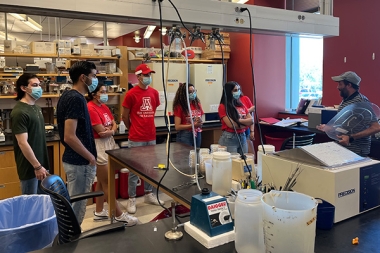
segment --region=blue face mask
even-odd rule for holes
[[[239,99],[241,94],[240,90],[236,92],[231,93],[233,94],[233,98],[237,100],[238,99]]]
[[[99,99],[101,103],[106,103],[108,100],[108,94],[101,94]]]
[[[189,96],[189,100],[195,100],[196,98],[196,92],[192,92],[194,93],[190,93]]]
[[[38,100],[42,95],[42,88],[40,87],[32,87],[31,90],[32,88],[32,92],[27,94],[31,95],[30,96],[36,100]]]
[[[89,86],[88,84],[88,89],[90,93],[91,93],[95,90],[98,85],[98,80],[99,79],[95,78],[90,79],[92,80],[92,82]],[[86,76],[89,80],[90,78]]]
[[[142,83],[147,86],[151,84],[151,76],[147,77],[144,76],[142,80]]]

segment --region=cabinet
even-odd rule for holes
[[[21,187],[20,182],[18,177],[16,165],[14,157],[13,147],[0,147],[0,159],[1,163],[0,168],[0,200],[19,195],[21,194]]]

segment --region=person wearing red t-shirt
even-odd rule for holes
[[[240,99],[240,85],[236,82],[233,81],[225,83],[224,90],[218,110],[219,115],[222,125],[222,134],[219,140],[219,144],[227,147],[227,151],[232,153],[237,152],[241,154],[249,152],[248,151],[245,132],[247,128],[253,124],[253,120],[251,115],[246,107],[242,103]]]
[[[254,154],[254,150],[253,141],[255,140],[254,133],[254,129],[255,125],[253,123],[251,126],[247,128],[246,132],[246,136],[248,148],[248,152]],[[252,115],[253,121],[254,123],[254,118],[252,113],[254,112],[255,108],[255,107],[252,103],[249,97],[244,95],[243,92],[240,92],[240,99],[243,104],[244,105],[245,105],[251,115]]]
[[[134,147],[152,145],[156,145],[156,129],[154,121],[155,112],[160,103],[158,91],[148,85],[152,84],[151,73],[156,73],[145,64],[141,64],[136,68],[135,73],[139,83],[127,92],[122,105],[124,109],[122,114],[122,118],[129,132],[128,143],[129,148]],[[130,171],[128,182],[128,189],[129,199],[127,209],[129,213],[136,213],[136,189],[139,177]],[[163,205],[164,201],[158,201],[156,196],[152,192],[153,186],[144,181],[145,197],[145,202],[156,205]]]
[[[176,93],[173,103],[174,118],[175,124],[175,128],[178,132],[176,137],[176,141],[187,144],[194,147],[194,138],[195,136],[196,147],[200,148],[201,144],[202,120],[202,116],[204,113],[200,101],[197,97],[196,91],[193,84],[188,84],[188,91],[186,87],[186,83],[180,85]],[[193,118],[194,126],[194,133],[193,133],[190,115],[187,100],[187,91],[189,98],[191,113],[191,117]]]
[[[104,197],[108,202],[108,156],[105,151],[118,148],[118,147],[114,140],[113,136],[117,127],[116,123],[110,110],[105,104],[108,100],[108,96],[106,86],[103,84],[99,84],[93,92],[89,93],[88,98],[89,101],[87,105],[93,130],[97,154],[97,169],[96,173],[97,177],[96,191],[103,191],[104,195],[96,198],[96,209],[94,212],[94,221],[104,220],[109,218],[108,212],[104,210]],[[138,219],[134,217],[122,212],[120,206],[116,200],[116,215],[115,219],[120,222],[124,222],[128,226],[133,226],[137,224]]]

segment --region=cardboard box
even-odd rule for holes
[[[230,45],[230,38],[228,37],[224,37],[223,40],[224,44],[222,45]],[[207,40],[206,43],[207,47],[210,43],[210,40]],[[220,40],[215,40],[215,44],[219,44],[218,45],[220,44],[219,41]]]
[[[202,59],[222,59],[222,53],[221,51],[213,50],[204,50],[202,54]],[[230,53],[228,52],[223,52],[223,55],[224,59],[229,59],[230,57]]]
[[[119,48],[115,48],[117,49],[112,49],[111,53],[113,57],[114,56],[121,56],[121,52]]]
[[[67,48],[70,48],[71,50],[72,42],[69,40],[65,40],[64,43],[65,41],[65,46],[63,47]]]
[[[73,46],[79,46],[83,44],[87,44],[87,39],[85,38],[78,38],[73,41]]]
[[[72,54],[75,55],[80,55],[81,54],[81,50],[80,46],[73,46],[72,49]]]
[[[59,49],[60,48],[64,48],[65,46],[65,40],[55,40],[52,42],[57,43],[57,48]]]
[[[80,54],[83,55],[87,55],[92,56],[90,55],[95,55],[95,50],[91,49],[81,49]]]
[[[223,52],[229,52],[227,53],[231,52],[231,50],[229,45],[225,45],[219,46],[221,45],[215,45],[215,50],[212,51],[218,51],[220,52],[222,48]],[[209,48],[208,48],[206,49],[213,50]]]
[[[99,56],[102,56],[111,57],[111,50],[107,49],[108,50],[100,50],[99,52]]]
[[[17,45],[16,46],[16,41],[14,40],[4,40],[4,52],[13,52],[14,48],[15,49]]]
[[[31,42],[30,45],[30,49],[32,54],[55,54],[57,53],[56,48],[56,43],[52,42]]]
[[[94,50],[94,44],[90,44],[92,43],[88,44],[81,44],[80,46],[81,50],[87,49],[88,50]]]

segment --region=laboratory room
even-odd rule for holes
[[[380,108],[377,46],[380,42],[375,26],[380,20],[374,11],[380,7],[380,2],[368,0],[194,0],[190,1],[176,0],[94,0],[90,3],[74,1],[1,0],[0,9],[0,252],[150,252],[295,253],[378,252],[380,191]]]

